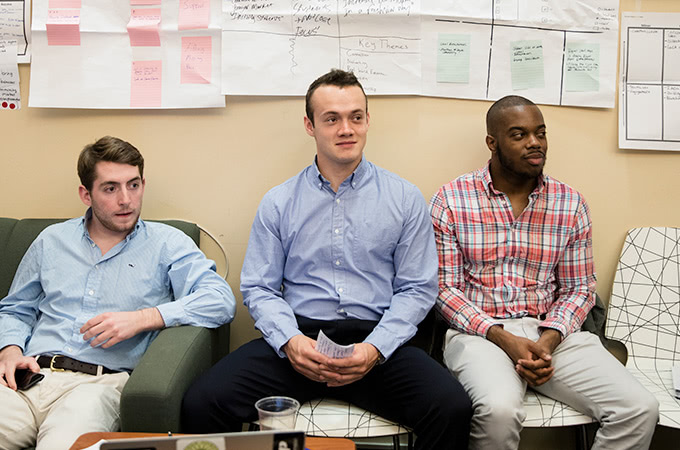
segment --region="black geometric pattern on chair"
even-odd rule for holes
[[[523,427],[558,427],[589,424],[596,421],[594,419],[577,411],[569,406],[563,403],[543,395],[528,388],[524,398],[524,408],[527,416],[523,422]]]
[[[616,272],[606,325],[606,335],[624,343],[628,351],[627,368],[660,402],[660,424],[669,427],[680,428],[680,400],[675,398],[672,382],[671,367],[680,360],[680,228],[649,227],[632,229],[627,235]]]

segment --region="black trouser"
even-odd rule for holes
[[[416,449],[467,449],[472,406],[470,400],[459,382],[446,370],[420,349],[409,345],[401,346],[385,363],[375,366],[363,379],[342,387],[328,387],[323,383],[313,381],[296,372],[286,358],[280,358],[264,339],[256,339],[242,346],[225,357],[195,382],[185,394],[182,410],[183,430],[192,433],[206,433],[240,431],[243,423],[258,420],[254,403],[261,398],[274,395],[290,396],[302,403],[315,398],[328,397],[346,401],[384,417],[412,428],[418,438],[415,444]],[[362,342],[375,326],[377,322],[354,320],[320,321],[298,317],[299,329],[308,336],[316,339],[319,329],[336,342],[343,344]]]

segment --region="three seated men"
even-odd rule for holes
[[[366,95],[355,75],[335,69],[314,81],[307,90],[304,129],[316,142],[315,162],[265,195],[255,217],[241,275],[243,300],[263,337],[241,346],[196,380],[183,399],[182,416],[185,431],[198,433],[240,431],[243,423],[256,420],[255,400],[272,395],[288,395],[302,402],[323,396],[342,399],[414,429],[419,449],[469,448],[480,449],[517,449],[524,414],[522,402],[527,385],[600,421],[593,449],[637,449],[649,447],[658,415],[658,402],[604,349],[595,335],[579,330],[594,301],[595,282],[589,209],[579,192],[542,173],[547,155],[546,126],[539,108],[523,97],[509,96],[494,103],[488,111],[486,142],[492,156],[487,166],[445,184],[427,206],[417,187],[366,160],[364,150],[370,120]],[[142,156],[130,144],[108,136],[85,148],[79,157],[80,197],[89,208],[84,216],[47,228],[27,250],[8,296],[0,302],[0,384],[0,403],[0,448],[22,448],[37,442],[38,448],[68,447],[80,433],[117,429],[119,396],[125,381],[154,336],[154,330],[179,324],[215,327],[234,318],[234,298],[228,285],[214,271],[214,267],[179,230],[138,219],[145,185]],[[444,344],[444,361],[451,374],[409,341],[433,304],[449,325]],[[320,331],[340,344],[355,344],[351,357],[335,359],[318,352],[314,345]],[[37,387],[16,393],[15,370],[41,370],[47,376]],[[55,355],[65,363],[66,373],[47,370]]]

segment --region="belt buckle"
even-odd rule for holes
[[[64,372],[65,370],[66,369],[54,367],[54,365],[56,358],[60,357],[64,357],[61,355],[53,355],[50,362],[50,370],[54,372]]]

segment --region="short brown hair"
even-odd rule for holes
[[[88,191],[92,189],[93,184],[96,177],[96,164],[101,161],[105,161],[131,165],[139,168],[140,177],[143,177],[144,159],[138,149],[129,143],[118,138],[110,136],[105,136],[95,142],[84,147],[79,156],[77,166],[78,175],[82,184]]]
[[[365,92],[361,84],[356,77],[353,72],[349,72],[338,69],[332,69],[331,71],[318,78],[310,85],[306,94],[306,99],[305,107],[307,116],[310,121],[314,125],[313,109],[311,105],[311,98],[315,90],[322,85],[329,85],[343,88],[349,86],[358,86],[361,90],[366,100],[366,113],[368,110],[368,104]]]

